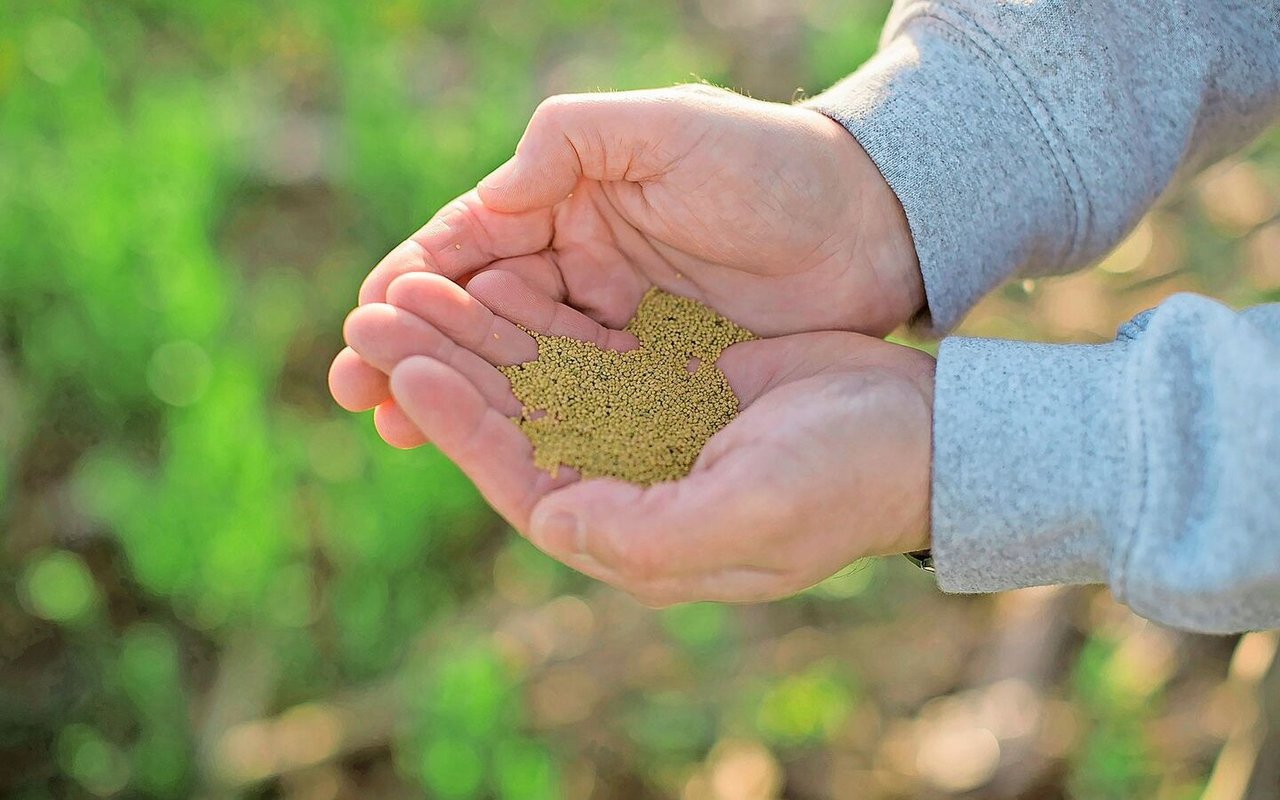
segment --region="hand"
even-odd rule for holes
[[[644,488],[612,479],[579,480],[573,470],[561,469],[556,479],[533,465],[530,443],[511,419],[521,408],[494,363],[517,363],[536,355],[536,343],[511,321],[551,334],[572,334],[608,346],[626,345],[624,334],[606,330],[583,315],[547,316],[553,300],[526,291],[514,276],[486,283],[475,297],[458,288],[457,303],[439,303],[438,277],[420,274],[401,277],[390,288],[395,305],[369,304],[350,315],[346,331],[349,343],[371,364],[390,373],[390,390],[402,413],[468,474],[496,510],[544,551],[576,569],[628,591],[652,606],[695,600],[758,601],[788,595],[817,582],[860,557],[928,547],[933,359],[918,351],[854,333],[810,333],[746,342],[727,349],[717,361],[743,405],[739,416],[710,440],[688,478]],[[477,352],[460,346],[454,339],[475,343]]]
[[[859,144],[839,124],[809,109],[752,100],[705,85],[660,90],[556,97],[538,107],[513,159],[443,210],[374,269],[361,288],[360,303],[386,302],[388,285],[400,274],[417,271],[436,273],[468,287],[495,271],[516,275],[531,288],[612,328],[622,327],[647,289],[654,285],[699,299],[763,336],[831,329],[882,335],[913,315],[923,304],[923,285],[905,216],[895,196]],[[374,419],[386,439],[399,447],[420,444],[423,440],[389,399],[385,376],[347,349],[338,356],[331,371],[331,388],[340,405],[355,411],[379,406]]]

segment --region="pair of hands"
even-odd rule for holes
[[[663,90],[551,98],[537,109],[512,159],[444,209],[373,268],[343,329],[347,345],[330,368],[330,386],[337,403],[354,412],[373,408],[379,434],[397,448],[432,442],[467,473],[496,510],[547,554],[657,606],[693,600],[758,601],[795,593],[863,556],[921,549],[928,544],[933,360],[924,353],[876,339],[910,317],[924,304],[921,276],[902,207],[867,155],[840,125],[811,110],[753,100],[699,84]],[[741,401],[741,415],[711,439],[688,478],[645,488],[610,479],[581,480],[566,468],[555,478],[533,466],[531,445],[511,419],[521,409],[496,366],[534,359],[537,345],[520,327],[618,348],[630,343],[621,329],[652,285],[698,299],[764,337],[728,348],[717,362]]]

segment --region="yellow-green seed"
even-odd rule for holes
[[[502,368],[524,410],[517,423],[533,443],[535,464],[553,474],[562,466],[575,468],[585,477],[614,477],[644,485],[687,476],[707,440],[738,414],[738,400],[715,362],[725,347],[756,337],[697,301],[651,288],[626,327],[640,342],[639,348],[623,352],[602,349],[593,344],[566,337],[533,334],[539,346],[535,361]]]

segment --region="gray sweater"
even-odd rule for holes
[[[1280,626],[1280,303],[1238,313],[1204,297],[1177,295],[1123,326],[1114,344],[1056,345],[951,337],[941,343],[936,383],[931,541],[940,585],[953,592],[984,592],[1051,583],[1103,583],[1139,614],[1175,626],[1214,633]],[[1123,236],[1171,181],[1246,143],[1280,114],[1280,1],[1148,0],[899,0],[887,21],[880,52],[852,76],[808,103],[843,124],[867,150],[903,203],[918,252],[933,324],[945,332],[977,299],[1008,277],[1064,272],[1097,260]]]

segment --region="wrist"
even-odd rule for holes
[[[861,144],[837,121],[815,111],[828,131],[847,188],[842,205],[847,211],[840,217],[850,222],[846,245],[842,254],[843,263],[854,265],[857,278],[869,300],[865,307],[858,309],[857,330],[873,335],[882,336],[919,315],[926,303],[925,284],[906,212],[895,192]]]
[[[866,555],[885,555],[923,550],[931,547],[933,465],[934,455],[934,407],[936,360],[926,352],[902,345],[882,342],[874,357],[862,361],[862,367],[870,367],[885,377],[887,393],[882,396],[876,417],[879,432],[886,437],[871,436],[865,444],[880,455],[875,458],[880,468],[893,478],[878,498],[889,515],[883,529],[887,535]]]
[[[932,546],[932,508],[934,408],[936,360],[925,352],[903,347],[912,351],[912,362],[908,374],[918,392],[923,404],[923,416],[919,423],[924,431],[912,462],[912,485],[916,487],[902,552],[911,552],[927,550]]]
[[[903,205],[876,165],[853,137],[848,136],[850,143],[858,149],[860,176],[855,183],[861,190],[856,200],[863,210],[862,219],[864,226],[858,238],[868,265],[880,286],[886,312],[885,333],[917,317],[926,305],[925,285],[910,226]]]

